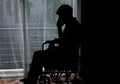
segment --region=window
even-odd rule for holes
[[[57,18],[56,11],[58,7],[62,4],[68,4],[72,6],[74,11],[74,16],[77,16],[77,0],[0,0],[0,11],[3,11],[1,12],[0,13],[0,62],[1,60],[0,66],[0,70],[7,69],[23,69],[27,71],[29,69],[29,65],[31,62],[32,56],[34,51],[39,50],[41,50],[42,43],[47,40],[51,40],[57,37],[56,18]]]

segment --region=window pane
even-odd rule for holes
[[[20,13],[18,0],[0,0],[0,11],[3,11],[1,12],[0,13],[0,69],[18,69],[23,68],[23,54],[22,50],[23,50],[22,44],[22,40],[21,36],[22,37],[20,22]]]

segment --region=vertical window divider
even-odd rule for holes
[[[81,5],[81,0],[77,0],[77,12],[78,10],[77,15],[78,19],[81,24],[81,7],[82,3]]]
[[[43,42],[47,41],[46,40],[46,28],[47,30],[46,26],[47,27],[46,23],[46,19],[47,19],[45,15],[44,16],[44,20],[43,33],[43,38],[44,38]],[[46,8],[47,5],[45,6],[45,10],[44,13],[47,14],[47,6]],[[46,4],[47,4],[47,1],[48,0],[44,0],[44,4]]]
[[[26,28],[26,19],[25,10],[26,12],[25,7],[25,0],[20,0],[21,16],[21,20],[22,32],[23,48],[23,65],[24,73],[24,77],[28,76],[27,75],[28,69],[29,69],[29,65],[27,63],[27,59],[28,53],[27,52],[28,50],[27,45],[27,41]]]

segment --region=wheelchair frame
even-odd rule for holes
[[[39,77],[39,84],[80,84],[80,80],[78,79],[80,79],[78,75],[79,71],[77,70],[81,70],[77,68],[79,67],[76,68],[76,70],[66,69],[67,68],[59,69],[54,68],[56,67],[51,67],[51,69],[46,69],[46,66],[45,68],[43,64],[42,73]],[[48,43],[49,45],[48,47],[50,47],[54,45],[52,44],[51,44],[47,42],[47,43],[45,42],[44,44],[43,42],[42,49],[43,51],[44,49],[44,45]],[[72,80],[69,79],[71,74],[73,74],[74,72],[74,79]],[[61,78],[64,73],[65,78],[62,82]],[[79,66],[80,62],[79,64],[80,59],[78,58],[78,65],[77,66]],[[65,68],[67,65],[64,65]],[[77,56],[79,57],[81,56]]]

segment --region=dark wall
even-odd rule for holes
[[[81,0],[81,7],[82,5],[81,12],[81,20],[82,26],[84,30],[83,43],[82,47],[81,62],[81,73],[80,73],[83,77],[85,81],[85,84],[95,84],[93,83],[97,84],[103,81],[101,76],[103,76],[104,69],[103,65],[104,67],[103,59],[105,58],[104,53],[104,49],[103,51],[104,46],[103,46],[104,44],[101,36],[104,33],[100,30],[102,30],[104,25],[103,22],[105,22],[101,19],[103,19],[102,10],[100,9],[102,4],[100,5],[99,6],[99,2],[95,1],[87,0],[89,1],[85,0]]]

